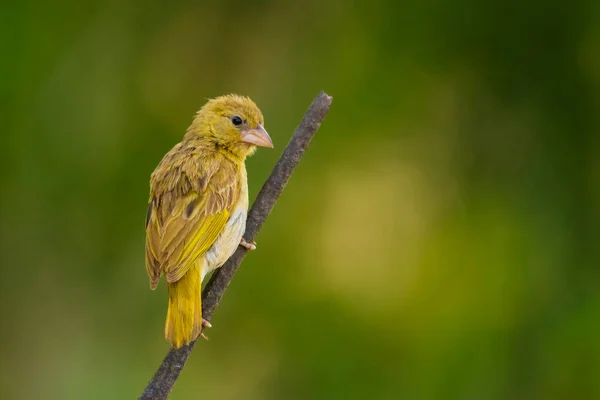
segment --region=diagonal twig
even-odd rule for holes
[[[295,168],[326,115],[333,99],[322,91],[312,102],[272,172],[259,193],[248,215],[244,237],[249,243],[254,240],[289,180]],[[160,399],[166,399],[169,395],[195,344],[195,341],[178,349],[170,349],[139,400]],[[206,320],[210,320],[224,293],[233,277],[247,253],[247,249],[238,246],[237,250],[221,268],[217,269],[203,291],[202,296],[202,315]]]

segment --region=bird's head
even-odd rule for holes
[[[198,111],[192,124],[186,134],[186,138],[199,138],[211,141],[218,147],[243,159],[253,153],[257,146],[273,148],[272,140],[264,128],[264,118],[259,108],[250,98],[231,94],[211,99]]]

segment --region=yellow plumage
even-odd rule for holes
[[[245,226],[248,204],[247,181],[244,162],[246,157],[254,152],[256,146],[272,147],[272,142],[263,127],[263,117],[256,105],[249,98],[233,95],[228,95],[209,101],[197,114],[183,141],[167,153],[151,176],[149,205],[146,220],[146,266],[152,290],[157,287],[161,275],[165,276],[169,292],[169,299],[165,335],[173,347],[177,348],[196,339],[202,330],[201,283],[206,274],[224,263],[239,245]]]
[[[165,329],[165,336],[171,343],[174,348],[177,348],[196,338],[202,332],[202,318],[201,299],[201,284],[200,267],[195,266],[181,279],[173,283],[167,283],[169,295],[168,308]]]

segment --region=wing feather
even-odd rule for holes
[[[240,181],[239,174],[234,165],[222,161],[216,166],[212,163],[199,167],[191,158],[192,166],[183,165],[178,168],[170,168],[162,174],[160,163],[151,179],[151,199],[147,215],[146,236],[146,265],[152,288],[155,288],[161,275],[165,275],[168,282],[175,282],[182,278],[210,248],[223,230],[240,196]],[[177,186],[177,180],[182,184]]]

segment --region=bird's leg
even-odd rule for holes
[[[242,238],[239,245],[249,250],[256,250],[256,243],[253,241],[252,243],[248,243],[242,236]]]
[[[210,322],[203,318],[202,321],[202,325],[203,329],[201,330],[204,330],[204,328],[211,328],[212,326],[210,323]],[[202,332],[201,332],[200,336],[206,340],[209,340],[209,338]]]

